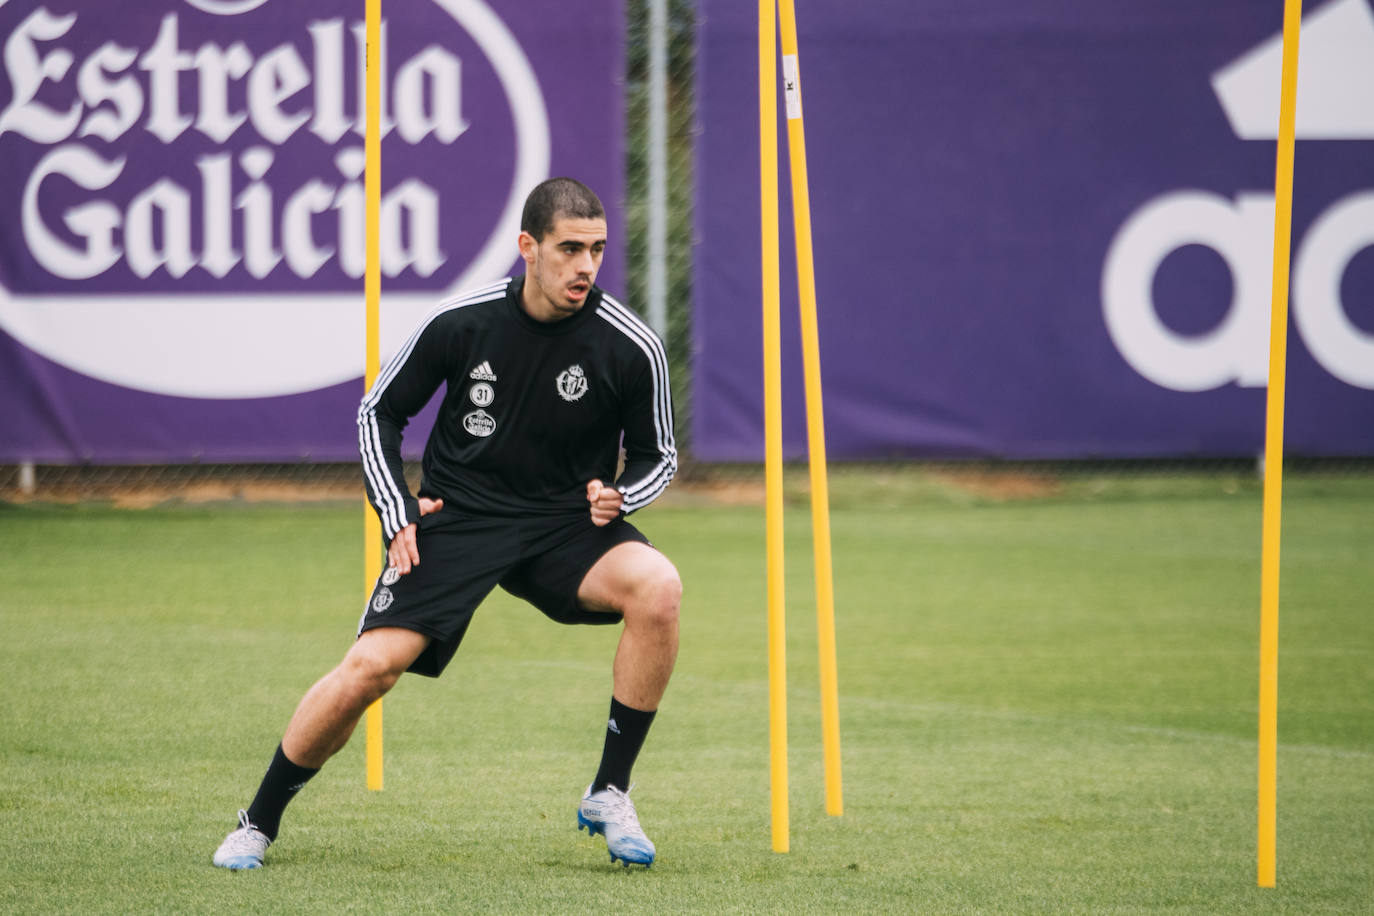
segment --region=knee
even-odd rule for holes
[[[338,669],[355,701],[365,706],[379,699],[393,687],[402,673],[390,660],[376,654],[361,649],[355,644],[354,650],[350,651]]]
[[[664,564],[663,568],[654,571],[642,580],[624,610],[626,621],[658,629],[676,631],[683,589],[681,579],[671,564]]]

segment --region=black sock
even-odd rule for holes
[[[299,766],[288,759],[279,745],[252,803],[247,811],[249,821],[270,839],[275,840],[279,829],[280,821],[284,809],[296,794],[319,770]]]
[[[602,760],[592,786],[592,791],[599,791],[611,784],[623,791],[628,791],[631,770],[643,744],[656,711],[640,711],[624,705],[613,697],[611,703]]]

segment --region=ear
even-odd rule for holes
[[[530,233],[521,230],[518,239],[518,247],[522,258],[527,264],[532,266],[535,260],[538,248],[538,243]]]

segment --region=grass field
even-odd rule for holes
[[[790,505],[788,550],[792,852],[770,852],[762,511],[689,500],[648,510],[636,520],[679,566],[686,584],[679,668],[636,771],[638,810],[661,855],[649,873],[610,865],[603,842],[574,830],[575,803],[598,757],[616,630],[559,627],[502,594],[488,601],[443,679],[405,678],[386,701],[386,791],[364,790],[361,733],[294,802],[263,872],[234,874],[211,868],[210,855],[250,797],[299,695],[347,649],[362,597],[359,505],[176,505],[130,512],[105,506],[0,506],[0,659],[8,689],[0,714],[0,911],[77,913],[350,912],[1374,913],[1374,480],[1289,480],[1286,491],[1281,622],[1278,889],[1255,888],[1256,722],[1260,498],[1255,481],[1217,477],[1087,479],[1008,500],[921,477],[871,481],[859,474],[836,477],[833,511],[846,814],[823,814],[809,523],[804,504]]]

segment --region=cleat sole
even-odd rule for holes
[[[263,867],[262,861],[254,859],[231,859],[221,863],[217,863],[220,867],[236,871],[258,869]]]
[[[628,869],[631,865],[641,865],[648,870],[652,865],[652,860],[646,861],[619,856],[612,852],[609,855],[612,863],[620,862],[622,866]]]

